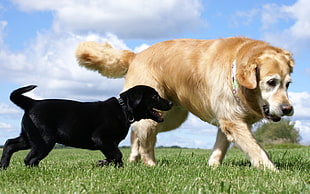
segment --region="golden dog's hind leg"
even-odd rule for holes
[[[218,128],[218,130],[215,144],[211,155],[209,159],[208,163],[210,166],[217,167],[221,164],[223,159],[230,144],[230,143],[227,139],[226,135],[224,134],[220,128]]]
[[[257,142],[254,138],[250,130],[250,125],[247,124],[241,121],[233,121],[235,122],[224,120],[220,120],[220,125],[223,132],[226,136],[228,140],[234,142],[236,145],[238,147],[245,153],[250,160],[251,164],[255,167],[261,167],[273,170],[277,170],[276,169],[273,163],[270,159],[268,155],[265,151]]]

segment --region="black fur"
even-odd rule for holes
[[[0,164],[1,169],[9,166],[10,159],[13,153],[20,150],[31,149],[24,161],[26,166],[37,166],[42,159],[44,159],[53,148],[56,143],[63,144],[69,146],[94,150],[99,150],[106,156],[106,160],[100,160],[98,164],[103,165],[113,162],[117,166],[122,166],[122,154],[118,148],[119,143],[126,137],[131,123],[143,119],[152,119],[158,122],[163,122],[162,118],[153,108],[164,111],[168,110],[172,107],[172,103],[160,97],[156,91],[152,88],[147,86],[136,86],[120,94],[119,99],[113,97],[105,101],[91,102],[81,102],[57,99],[35,100],[25,96],[21,95],[37,87],[33,85],[14,90],[11,94],[10,99],[18,106],[25,110],[22,120],[22,127],[20,136],[16,138],[7,140],[4,146]]]

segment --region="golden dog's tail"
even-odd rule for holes
[[[95,42],[81,42],[77,48],[76,52],[76,56],[80,65],[92,70],[97,71],[103,75],[107,77],[115,78],[119,78],[124,77],[128,69],[131,62],[135,56],[134,52],[127,50],[120,50],[114,49],[109,43],[102,44]]]

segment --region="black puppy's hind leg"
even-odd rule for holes
[[[21,150],[25,150],[30,148],[30,145],[27,138],[23,135],[25,134],[21,134],[19,137],[12,139],[8,139],[5,144],[3,148],[3,150],[0,164],[0,168],[2,168],[4,169],[8,167],[10,162],[11,157],[13,154],[14,153]]]
[[[27,136],[31,145],[31,150],[28,154],[24,160],[25,165],[28,166],[38,166],[39,162],[47,156],[48,154],[53,148],[56,142],[55,137],[55,136],[46,133],[49,131],[53,131],[47,128],[43,129],[39,129],[37,128],[29,117],[24,117],[23,122],[24,120],[24,126],[27,126]]]
[[[29,167],[38,166],[39,162],[47,156],[53,148],[55,144],[55,141],[53,140],[46,142],[41,138],[39,139],[37,139],[36,144],[32,146],[31,150],[26,157],[24,161],[26,166],[31,166]],[[39,142],[41,143],[38,143]]]
[[[109,165],[112,163],[114,163],[115,167],[122,167],[123,165],[122,158],[122,154],[118,147],[118,144],[110,140],[104,140],[102,144],[100,149],[103,154],[104,154],[106,158],[107,159],[98,161],[98,165],[100,166]]]
[[[55,143],[51,144],[42,144],[41,147],[33,146],[28,154],[24,160],[26,166],[31,166],[29,167],[38,166],[39,162],[46,157],[53,148],[55,144]]]

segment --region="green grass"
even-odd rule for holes
[[[310,152],[309,147],[298,147],[293,149],[281,148],[271,148],[267,150],[272,159],[279,168],[279,172],[274,172],[250,167],[250,163],[238,149],[230,149],[222,166],[216,169],[213,169],[207,166],[207,160],[210,155],[210,150],[194,149],[164,148],[156,149],[156,153],[158,164],[156,167],[149,167],[145,166],[141,163],[128,163],[127,160],[130,150],[128,149],[122,149],[124,156],[124,168],[115,168],[111,166],[105,167],[96,167],[96,161],[103,158],[99,151],[92,151],[76,149],[56,149],[51,152],[48,157],[43,160],[37,168],[24,167],[23,160],[27,152],[23,151],[16,153],[12,158],[10,167],[6,170],[0,170],[0,193],[310,193]]]

